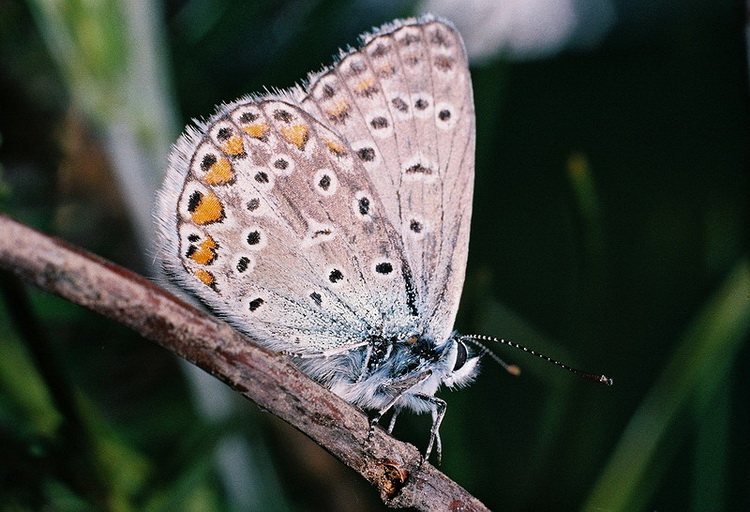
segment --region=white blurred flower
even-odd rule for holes
[[[516,60],[523,60],[546,57],[567,48],[595,47],[614,24],[615,12],[610,0],[424,0],[420,6],[420,12],[432,12],[451,20],[457,27],[463,36],[470,59],[475,62],[482,62],[499,55]]]

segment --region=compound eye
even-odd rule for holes
[[[455,372],[462,368],[466,362],[468,357],[468,351],[466,346],[463,342],[459,340],[460,341],[456,341],[457,345],[457,352],[456,361],[453,370]]]

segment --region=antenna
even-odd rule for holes
[[[486,355],[492,359],[510,374],[516,376],[521,375],[521,370],[518,366],[509,364],[492,351],[486,346],[475,339],[472,338],[472,334],[467,336],[460,336],[460,341],[465,341],[470,343],[478,349],[480,353],[480,357]]]
[[[513,365],[509,365],[503,361],[485,346],[481,342],[494,342],[506,345],[525,352],[547,361],[561,368],[586,379],[590,380],[610,386],[613,384],[613,380],[601,374],[597,374],[580,371],[550,357],[518,344],[512,341],[483,335],[462,335],[459,339],[471,342],[474,345],[483,349],[483,352],[490,354],[493,359],[497,361],[510,373],[517,375],[521,372]]]

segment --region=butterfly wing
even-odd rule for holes
[[[433,396],[440,384],[470,379],[477,366],[465,364],[465,346],[451,337],[466,267],[474,167],[474,112],[468,66],[461,38],[450,24],[427,16],[393,23],[363,37],[362,48],[343,54],[335,65],[311,77],[307,86],[260,97],[248,97],[221,107],[211,119],[188,130],[175,145],[157,209],[163,266],[171,278],[237,327],[273,349],[294,352],[302,369],[351,402],[377,411],[377,418],[393,407],[432,412],[433,423],[427,457],[434,442],[440,452],[438,431],[446,403]],[[464,361],[457,363],[463,345]]]
[[[385,212],[361,163],[342,139],[295,105],[293,96],[273,98],[249,99],[222,107],[208,123],[182,136],[173,152],[166,183],[160,197],[160,230],[166,243],[163,257],[168,271],[183,286],[241,330],[280,350],[318,352],[354,345],[384,330],[409,329],[415,302],[404,279],[403,251],[398,234],[383,216]]]
[[[308,87],[260,97],[249,97],[221,107],[211,119],[186,132],[175,146],[157,210],[165,268],[172,278],[241,330],[280,350],[316,353],[363,344],[369,337],[421,334],[438,341],[447,339],[452,329],[465,272],[473,179],[474,117],[467,63],[460,37],[452,27],[429,17],[390,24],[364,38],[364,47],[343,56],[335,66],[312,77]]]
[[[461,37],[451,25],[431,17],[389,24],[364,38],[364,46],[358,51],[345,54],[336,66],[312,77],[302,107],[342,136],[362,162],[381,200],[388,219],[400,235],[418,298],[419,331],[435,341],[447,340],[453,327],[464,279],[468,248],[473,187],[475,131],[472,92],[467,60]]]

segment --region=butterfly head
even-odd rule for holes
[[[443,378],[443,384],[451,388],[458,387],[463,387],[472,383],[479,371],[479,363],[482,353],[476,353],[461,339],[460,335],[455,333],[447,342],[448,347],[446,353],[446,361],[451,369]]]

